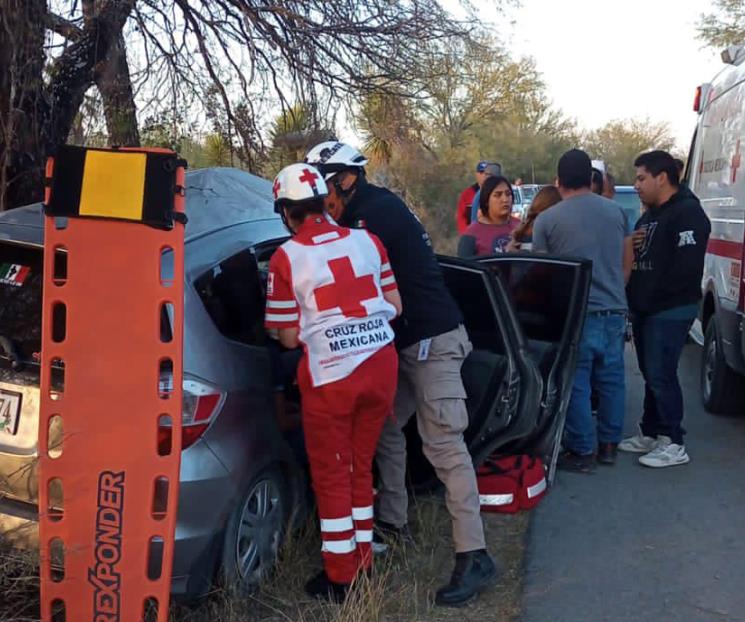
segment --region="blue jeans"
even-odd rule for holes
[[[580,455],[594,454],[598,443],[619,443],[622,437],[625,408],[625,383],[624,350],[626,317],[622,312],[589,312],[586,317],[584,327],[578,348],[577,364],[571,396],[567,412],[563,446]],[[598,411],[597,432],[591,409],[591,391],[593,387],[598,397]]]
[[[677,374],[679,361],[692,321],[688,320],[658,318],[654,316],[638,316],[632,319],[634,337],[639,367],[645,381],[645,393],[643,415],[640,427],[644,435],[654,437],[661,435],[669,436],[673,443],[682,445],[685,432],[682,426],[683,412],[683,397]]]

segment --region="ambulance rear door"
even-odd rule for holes
[[[688,178],[691,189],[698,197],[711,222],[712,229],[707,251],[702,285],[704,298],[701,317],[703,334],[711,318],[716,315],[720,346],[729,367],[745,374],[745,345],[742,328],[743,307],[745,291],[743,287],[743,243],[745,232],[745,66],[732,66],[719,74],[707,92],[692,145],[688,166]]]

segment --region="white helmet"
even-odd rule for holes
[[[308,151],[304,161],[316,167],[323,175],[325,180],[344,170],[352,168],[363,168],[369,161],[356,149],[347,144],[336,141],[326,141],[317,145]]]
[[[316,199],[320,199],[328,195],[327,185],[316,168],[307,164],[297,163],[288,166],[281,170],[275,178],[273,186],[274,204],[275,212],[282,214],[282,207],[289,203],[299,203]]]

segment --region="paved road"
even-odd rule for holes
[[[555,487],[534,514],[529,537],[522,622],[726,622],[745,621],[745,412],[741,418],[715,417],[703,412],[698,392],[699,346],[687,345],[680,368],[686,407],[687,448],[692,460],[688,465],[656,470],[642,468],[631,454],[621,454],[615,467],[599,467],[595,475],[559,473]],[[631,433],[640,412],[643,386],[632,352],[627,353],[627,431]]]

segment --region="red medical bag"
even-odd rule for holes
[[[547,490],[547,485],[543,463],[540,459],[525,455],[518,456],[492,457],[488,458],[484,464],[477,469],[477,479],[482,512],[515,513],[521,510],[529,510],[536,506]]]

